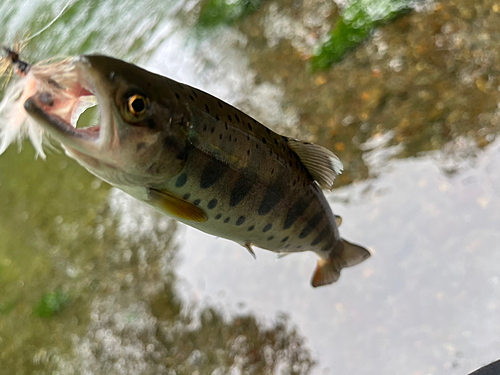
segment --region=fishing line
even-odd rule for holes
[[[24,40],[22,44],[28,43],[27,42],[39,35],[53,25],[69,8],[75,4],[78,0],[73,0],[75,1],[69,1],[66,4],[56,17],[40,30],[34,34]]]

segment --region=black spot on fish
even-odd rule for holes
[[[267,143],[267,140],[264,138],[262,138],[262,143],[265,144]]]
[[[271,236],[267,238],[267,241],[273,240],[274,238],[274,236]]]
[[[217,101],[220,108],[223,108],[223,105],[221,101],[219,100]]]
[[[234,140],[235,144],[237,142],[237,138],[235,136]]]
[[[316,227],[320,222],[322,219],[324,215],[324,214],[323,210],[311,218],[302,231],[299,235],[299,238],[304,238],[308,236]]]
[[[175,95],[177,99],[180,99],[180,95],[176,92]]]
[[[184,194],[182,198],[185,200],[188,200],[190,197],[190,193],[186,193],[188,194]]]
[[[247,125],[250,131],[251,130],[253,129],[251,124],[250,123],[249,121],[247,124]]]
[[[192,92],[195,97],[198,98],[198,96],[195,90],[193,88]]]
[[[228,120],[231,121],[232,121],[232,119],[231,115],[228,115]]]
[[[201,175],[200,183],[200,187],[203,189],[209,188],[221,179],[225,171],[225,168],[223,164],[217,161],[212,161],[207,164],[204,168]]]
[[[285,249],[290,247],[290,244],[288,244],[284,247]]]
[[[217,214],[215,217],[216,220],[220,219],[222,215],[221,214]]]
[[[207,206],[210,210],[211,209],[215,208],[218,202],[217,199],[214,199],[210,200]]]
[[[191,95],[189,95],[189,98],[193,101],[196,99]]]
[[[266,131],[269,136],[271,134],[270,129],[266,127]]]
[[[136,147],[136,151],[138,152],[145,148],[146,147],[146,143],[142,142],[141,142],[139,143],[138,143]]]
[[[286,136],[282,136],[282,138],[287,144],[288,142],[288,138]]]
[[[268,223],[270,224],[268,224],[263,228],[263,232],[267,232],[268,231],[272,228],[272,224]]]
[[[224,221],[224,223],[228,223],[230,221],[230,217],[227,217]]]
[[[235,183],[232,190],[230,194],[230,199],[229,203],[231,207],[233,207],[240,203],[248,194],[252,188],[252,184],[250,179],[245,176],[241,175]]]
[[[271,170],[271,175],[275,174],[274,173],[274,169]]]
[[[248,230],[249,231],[253,231],[255,227],[253,225],[249,227]]]
[[[289,165],[292,169],[293,166],[293,163],[290,159],[289,164]]]
[[[247,155],[250,155],[250,150],[247,150]]]
[[[237,219],[236,224],[237,226],[242,225],[245,221],[245,217],[243,216],[241,216]]]
[[[285,237],[281,240],[281,242],[285,242],[290,238],[287,236]]]
[[[221,140],[222,140],[223,137],[221,133],[219,136],[220,141]]]
[[[220,119],[219,115],[216,115],[215,117],[218,122]]]
[[[205,108],[207,113],[211,113],[210,112],[209,108],[207,104],[205,104]]]
[[[207,129],[207,125],[204,125],[203,127],[203,131],[206,131]]]
[[[213,134],[215,129],[213,126],[211,129],[211,133]]]
[[[235,119],[236,117],[237,122],[240,122],[240,120],[237,114],[235,114]]]
[[[283,194],[277,185],[270,185],[266,191],[263,199],[258,210],[258,214],[262,216],[268,214],[283,198]]]
[[[199,199],[197,199],[193,201],[193,204],[197,206],[200,204],[201,200]]]
[[[278,146],[278,141],[275,137],[274,142],[275,146]]]
[[[183,90],[184,90],[184,87],[181,83],[177,82],[178,87]]]
[[[225,124],[225,129],[228,130],[228,125],[226,121]]]
[[[251,140],[250,139],[250,138],[251,137],[247,136],[247,141]]]
[[[186,184],[187,180],[187,175],[186,173],[182,173],[177,179],[175,183],[175,186],[178,188],[182,187]]]
[[[229,134],[228,140],[231,141],[232,140],[232,136],[230,135]]]
[[[314,246],[318,244],[324,240],[330,232],[330,227],[327,225],[319,234],[311,243],[311,246]]]
[[[151,118],[148,118],[147,123],[147,127],[152,130],[154,130],[156,127],[155,121]]]
[[[283,229],[287,229],[291,227],[296,221],[305,211],[312,201],[312,198],[300,198],[290,209],[287,214],[284,225]],[[295,180],[292,185],[295,186]]]

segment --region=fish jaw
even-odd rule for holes
[[[116,132],[110,103],[108,97],[100,90],[90,65],[84,56],[78,56],[68,62],[71,79],[65,77],[64,82],[56,84],[52,86],[48,85],[31,96],[24,103],[24,108],[44,129],[53,138],[61,143],[63,147],[74,149],[80,153],[95,157],[104,156],[112,143]],[[101,119],[100,124],[86,128],[78,129],[71,122],[72,114],[80,98],[91,94],[96,97]]]
[[[96,176],[116,186],[156,186],[178,173],[184,165],[187,146],[187,116],[181,116],[182,121],[172,121],[173,107],[174,101],[168,91],[164,92],[165,78],[146,71],[134,65],[104,56],[86,55],[76,57],[58,64],[32,67],[30,73],[37,84],[36,88],[24,102],[25,111],[40,124],[42,128],[66,150],[67,154],[81,164]],[[86,128],[76,128],[75,116],[79,111],[79,107],[85,96],[95,96],[101,119],[100,124]],[[131,119],[128,101],[138,95],[142,97],[147,105],[142,117]]]

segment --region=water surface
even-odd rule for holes
[[[306,62],[339,14],[334,2],[267,1],[260,10],[232,24],[206,29],[196,26],[199,5],[196,1],[176,2],[89,1],[71,3],[58,21],[30,42],[23,52],[26,59],[33,62],[56,55],[98,52],[133,61],[149,69],[205,90],[243,109],[278,132],[320,143],[334,150],[346,165],[337,189],[327,195],[335,213],[343,216],[342,237],[369,247],[372,257],[361,265],[344,270],[338,284],[313,290],[308,284],[316,263],[314,254],[296,254],[277,261],[274,254],[258,249],[256,262],[237,244],[210,236],[162,217],[124,194],[102,183],[62,154],[50,154],[46,162],[36,159],[28,143],[20,154],[13,145],[0,160],[0,374],[229,374],[463,374],[497,358],[500,345],[499,302],[500,146],[495,139],[498,133],[500,8],[488,0],[429,3],[375,31],[367,41],[326,72],[311,73]],[[38,0],[0,4],[1,38],[8,44],[27,32],[39,30],[65,7],[58,2]]]

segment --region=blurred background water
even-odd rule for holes
[[[102,53],[121,58],[209,92],[247,112],[277,132],[315,142],[334,150],[346,167],[333,192],[326,194],[335,212],[344,218],[341,233],[346,238],[369,247],[373,257],[359,266],[344,271],[338,283],[314,291],[308,284],[316,262],[314,254],[296,254],[277,261],[273,253],[257,250],[256,262],[237,244],[203,234],[160,215],[100,181],[60,153],[51,153],[46,161],[36,160],[29,144],[21,152],[13,145],[0,158],[0,374],[7,374],[444,374],[464,374],[499,357],[500,350],[500,145],[496,139],[500,126],[500,4],[492,0],[394,1],[382,0],[323,1],[319,0],[196,0],[178,1],[82,0],[67,3],[47,0],[11,1],[0,4],[0,38],[6,46],[40,30],[62,12],[48,30],[33,38],[21,54],[30,63],[62,54]]]

